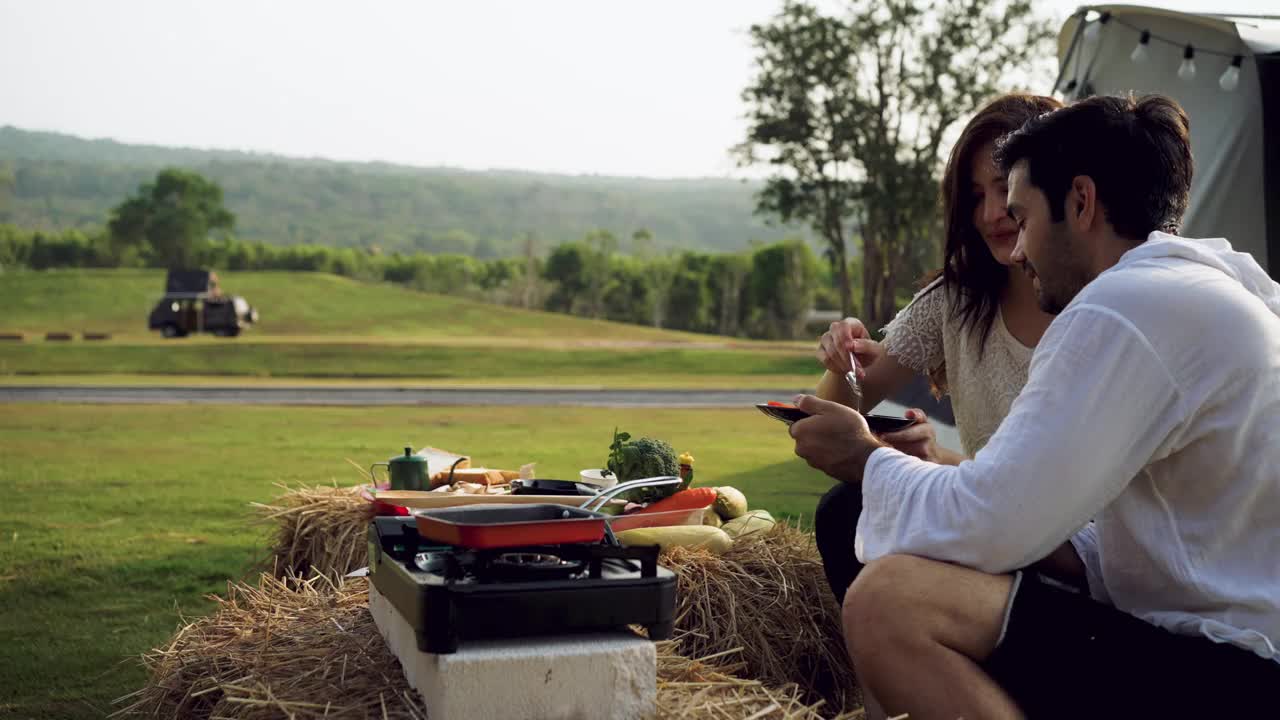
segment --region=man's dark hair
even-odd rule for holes
[[[1053,222],[1064,220],[1064,200],[1076,176],[1089,176],[1093,181],[1105,217],[1120,236],[1140,242],[1155,230],[1177,234],[1186,210],[1193,171],[1188,116],[1174,100],[1158,94],[1140,97],[1095,96],[1034,118],[1004,139],[996,149],[995,160],[1006,174],[1018,161],[1027,160],[1030,182],[1046,194]]]

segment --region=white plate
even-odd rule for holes
[[[605,489],[615,486],[618,481],[616,476],[611,473],[608,477],[602,476],[602,469],[589,469],[580,471],[580,482]]]

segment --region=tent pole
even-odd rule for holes
[[[1054,83],[1048,94],[1051,95],[1058,91],[1063,78],[1074,57],[1080,39],[1086,23],[1087,11],[1081,10],[1074,14],[1078,17],[1078,21],[1066,54],[1065,55]]]
[[[1254,55],[1262,102],[1264,182],[1263,193],[1265,226],[1266,268],[1273,279],[1280,279],[1280,53]]]

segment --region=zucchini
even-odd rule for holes
[[[693,526],[668,526],[627,530],[616,534],[618,541],[624,546],[645,546],[658,545],[664,553],[674,547],[703,548],[715,554],[720,554],[728,550],[732,545],[732,539],[722,529],[705,525]]]

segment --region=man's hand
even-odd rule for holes
[[[791,424],[790,433],[795,441],[795,452],[813,467],[838,480],[860,485],[867,458],[874,450],[884,446],[870,431],[864,417],[846,406],[807,395],[796,397],[796,405],[812,416]]]

